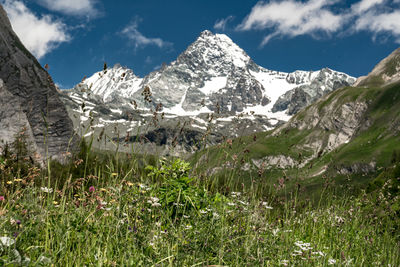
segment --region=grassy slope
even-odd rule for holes
[[[339,147],[329,153],[323,154],[310,162],[302,168],[274,169],[264,170],[261,175],[256,171],[243,171],[243,167],[247,163],[251,164],[251,159],[258,159],[273,155],[284,155],[300,161],[317,152],[302,145],[311,138],[318,138],[326,140],[330,132],[319,129],[300,131],[295,128],[288,127],[276,136],[270,132],[234,139],[231,146],[226,143],[200,152],[192,157],[192,162],[197,162],[197,172],[201,173],[214,168],[214,172],[221,171],[219,175],[220,180],[237,179],[237,187],[243,182],[248,185],[254,180],[263,185],[260,190],[265,190],[278,183],[278,179],[285,177],[285,182],[289,189],[298,184],[307,188],[306,192],[320,192],[326,182],[326,177],[331,178],[338,184],[339,192],[341,186],[352,186],[356,187],[365,186],[375,174],[356,174],[342,175],[338,173],[338,169],[375,162],[378,170],[388,166],[394,150],[400,149],[400,139],[398,135],[400,124],[400,83],[382,88],[377,87],[363,88],[346,87],[332,93],[314,105],[321,115],[333,102],[336,109],[345,103],[357,101],[368,103],[368,108],[362,119],[362,126],[350,142]],[[310,116],[311,106],[294,116],[293,121],[299,121]],[[327,171],[320,175],[321,169],[328,165]]]

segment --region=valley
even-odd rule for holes
[[[319,70],[286,72],[267,69],[258,65],[226,35],[205,30],[177,58],[141,78],[130,69],[119,64],[109,68],[105,62],[102,69],[68,90],[60,90],[53,81],[47,63],[43,68],[15,33],[6,13],[0,4],[0,266],[399,266],[400,260],[400,47],[386,57],[366,76],[357,78],[326,67]],[[160,39],[146,39],[160,44]]]

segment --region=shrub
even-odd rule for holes
[[[194,184],[195,177],[190,177],[189,173],[190,171],[190,163],[184,161],[180,159],[175,159],[170,162],[163,160],[160,161],[160,167],[155,167],[150,165],[145,168],[149,171],[148,176],[150,177],[155,181],[160,181],[161,185],[158,190],[157,195],[159,195],[162,206],[168,210],[171,217],[180,216],[184,214],[185,210],[193,209],[200,209],[206,205],[208,201],[207,192],[204,188],[200,188]]]

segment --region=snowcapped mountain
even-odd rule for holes
[[[88,86],[88,89],[92,91],[94,95],[101,96],[105,103],[110,101],[114,98],[119,96],[124,98],[128,98],[132,97],[133,93],[140,89],[140,86],[143,80],[135,75],[132,70],[121,66],[120,64],[116,64],[111,70],[105,70],[97,73],[84,81],[83,85]]]
[[[356,79],[345,74],[327,68],[317,71],[297,71],[290,73],[269,70],[257,65],[248,55],[227,36],[223,34],[214,34],[209,31],[205,31],[174,61],[142,78],[137,77],[132,70],[123,67],[118,64],[112,68],[103,70],[83,81],[73,89],[67,93],[72,112],[77,116],[88,118],[84,111],[76,107],[85,102],[96,103],[90,110],[97,112],[97,116],[104,121],[120,121],[129,117],[133,112],[142,118],[154,115],[155,111],[163,114],[163,119],[188,118],[190,127],[203,132],[207,130],[207,120],[213,113],[211,121],[217,117],[216,131],[224,136],[235,136],[270,129],[290,119],[293,114],[327,93],[340,87],[353,84]],[[244,124],[245,130],[235,130],[230,127],[233,120],[238,118]],[[130,129],[136,128],[126,126]]]

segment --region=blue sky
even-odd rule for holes
[[[366,75],[377,63],[400,45],[400,0],[364,0],[350,1],[328,0],[279,0],[269,1],[237,0],[60,0],[0,0],[10,17],[14,29],[31,52],[38,57],[41,64],[50,66],[50,74],[61,87],[68,88],[78,83],[85,75],[89,76],[103,68],[104,61],[110,66],[119,63],[132,69],[138,76],[144,76],[162,64],[171,62],[193,42],[203,30],[208,29],[217,33],[224,33],[248,53],[257,64],[269,69],[290,72],[298,69],[307,70],[314,70],[327,67],[355,76]]]

